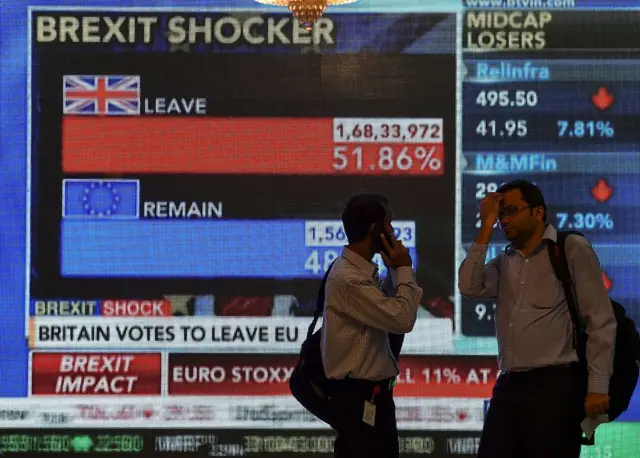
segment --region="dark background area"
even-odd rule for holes
[[[348,198],[360,192],[380,192],[390,199],[397,219],[417,221],[418,280],[425,290],[425,298],[452,294],[453,282],[455,186],[455,57],[447,55],[390,55],[380,54],[288,56],[282,55],[264,55],[126,54],[96,55],[80,53],[68,54],[49,49],[38,58],[39,67],[34,79],[38,112],[34,120],[32,247],[32,274],[31,291],[33,297],[152,297],[172,293],[242,295],[289,294],[307,296],[317,288],[317,280],[286,281],[257,279],[102,279],[62,278],[59,273],[59,232],[62,179],[81,175],[62,175],[61,164],[62,79],[64,74],[93,75],[110,74],[141,75],[142,97],[208,97],[208,116],[301,117],[433,117],[444,119],[445,175],[438,177],[259,176],[212,176],[194,179],[190,176],[118,176],[122,178],[142,178],[144,183],[154,183],[153,189],[164,188],[168,197],[178,201],[181,195],[193,196],[201,192],[224,202],[228,218],[307,218],[338,219]],[[91,145],[87,145],[87,154],[91,154]]]

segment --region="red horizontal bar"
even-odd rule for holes
[[[213,355],[195,364],[184,362],[182,355],[175,355],[170,361],[168,371],[168,395],[197,396],[278,396],[289,394],[289,375],[295,366],[297,357],[293,355],[266,355],[244,354],[234,355],[235,359],[219,355]],[[484,356],[416,356],[409,355],[401,357],[400,370],[393,396],[402,397],[415,397],[474,398],[489,399],[498,373],[495,359]],[[208,371],[215,366],[218,370],[221,378],[215,383],[205,380],[187,380],[184,376],[186,367],[193,374],[204,368]],[[262,372],[266,369],[272,377],[268,383],[255,380],[256,368]],[[175,367],[182,367],[179,371],[180,377],[176,377]]]
[[[329,174],[370,175],[442,175],[444,171],[444,148],[441,143],[427,144],[370,143],[362,144],[333,144],[333,120],[329,118],[221,118],[155,117],[121,117],[113,118],[65,117],[63,123],[63,170],[68,173],[169,173],[325,175]]]

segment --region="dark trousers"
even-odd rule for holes
[[[585,380],[582,369],[578,366],[559,366],[535,369],[530,371],[503,373],[497,380],[485,421],[477,458],[580,458],[582,433],[580,423],[585,418],[583,405],[586,394]]]
[[[337,436],[334,446],[334,458],[399,458],[398,432],[396,421],[395,406],[392,393],[387,384],[373,400],[376,407],[375,426],[363,422],[364,406],[365,401],[370,401],[373,393],[373,383],[355,381],[354,383],[331,390],[330,411],[332,427],[336,430]]]

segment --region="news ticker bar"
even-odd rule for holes
[[[99,117],[65,116],[63,120],[62,163],[64,173],[89,173],[118,174],[124,173],[221,174],[349,175],[444,175],[443,119],[403,118],[203,118],[181,117]],[[93,153],[86,155],[88,145]]]
[[[161,352],[116,352],[100,353],[95,351],[83,352],[35,352],[31,353],[31,394],[38,397],[70,396],[82,399],[93,396],[117,397],[152,396],[286,396],[290,394],[288,382],[297,361],[298,355],[260,354],[258,349],[249,354],[169,353],[165,364]],[[495,356],[415,356],[409,354],[400,359],[400,372],[394,392],[397,397],[434,398],[489,398],[498,372]],[[202,351],[202,346],[191,349]]]
[[[308,278],[321,277],[335,258],[339,257],[343,246],[347,244],[346,235],[339,235],[339,225],[320,222],[293,220],[143,220],[111,219],[110,214],[100,219],[66,218],[61,221],[60,267],[62,276],[97,277],[169,277]],[[408,249],[416,267],[417,255],[415,248]],[[406,237],[415,244],[415,231]],[[383,262],[378,260],[382,272],[386,271]],[[408,222],[402,227],[411,228]]]
[[[141,453],[145,456],[193,456],[198,457],[221,456],[242,456],[283,458],[304,456],[332,458],[335,434],[332,430],[312,431],[301,429],[278,431],[271,429],[250,429],[236,430],[191,428],[187,429],[164,429],[160,431],[145,429],[99,428],[74,428],[58,433],[22,428],[0,434],[0,452],[7,456],[58,456],[66,458],[72,454],[78,453],[84,456],[104,456],[104,454],[134,456]],[[408,458],[428,456],[454,458],[465,458],[476,454],[480,439],[479,431],[401,431],[399,433],[399,447],[401,455]]]
[[[51,316],[39,316],[29,319],[29,348],[53,350],[69,349],[91,351],[134,349],[138,351],[163,351],[174,349],[248,353],[265,351],[272,353],[297,355],[307,333],[312,318],[300,317],[223,317],[213,316],[183,317],[167,319],[166,317],[108,318],[93,316],[80,317],[76,316],[59,317]],[[404,354],[433,354],[448,353],[453,350],[453,332],[450,318],[419,319],[412,332],[406,337],[403,347]]]
[[[315,430],[328,428],[326,424],[318,419],[305,409],[291,395],[264,396],[239,394],[230,396],[202,397],[198,396],[168,397],[146,397],[132,396],[115,399],[111,397],[33,397],[22,400],[18,407],[14,401],[0,400],[0,429],[9,429],[35,427],[62,429],[77,427],[168,428],[272,428],[284,430],[302,428]],[[396,415],[399,428],[407,430],[436,430],[451,429],[476,431],[482,428],[486,400],[475,398],[403,398],[396,399]]]

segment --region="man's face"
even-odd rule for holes
[[[393,216],[393,212],[390,206],[385,206],[386,214],[383,229],[386,234],[393,234],[394,230],[393,226],[392,225]]]
[[[394,229],[392,225],[393,216],[393,212],[390,207],[385,205],[385,217],[381,228],[381,232],[385,234],[393,234]],[[377,253],[383,250],[383,244],[379,238],[380,232],[374,232],[376,225],[372,224],[371,228],[372,232],[370,238],[371,248],[374,253]]]
[[[543,219],[543,209],[540,207],[532,208],[527,202],[523,200],[520,190],[516,189],[503,193],[503,199],[500,204],[500,213],[499,220],[505,235],[510,242],[518,239],[523,240],[533,234],[539,221]]]

